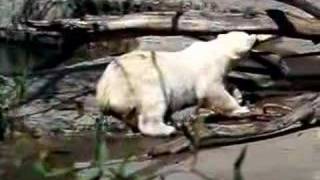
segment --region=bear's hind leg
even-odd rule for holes
[[[175,127],[165,124],[163,119],[165,114],[166,108],[164,104],[162,103],[153,103],[148,105],[144,104],[139,115],[138,116],[138,127],[141,132],[146,135],[155,136],[168,136],[176,132],[176,131]]]

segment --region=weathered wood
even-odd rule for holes
[[[215,10],[217,6],[214,1],[200,0],[182,0],[178,1],[166,0],[134,0],[130,1],[124,0],[107,0],[77,1],[71,0],[57,3],[51,0],[46,0],[36,1],[28,0],[23,5],[22,10],[13,9],[18,14],[11,14],[10,17],[12,22],[10,26],[5,25],[0,27],[0,39],[18,42],[23,42],[59,46],[66,41],[72,41],[75,39],[70,39],[64,40],[71,34],[65,34],[67,30],[83,29],[77,25],[83,25],[90,21],[94,24],[91,33],[91,39],[86,39],[87,32],[84,34],[71,33],[76,37],[81,36],[88,41],[100,40],[102,37],[109,38],[113,37],[117,38],[121,38],[123,34],[131,36],[137,36],[154,34],[167,35],[178,34],[196,36],[200,34],[215,34],[231,30],[244,30],[250,32],[260,33],[262,31],[290,36],[312,39],[316,36],[319,36],[319,25],[318,21],[310,21],[306,23],[304,19],[302,21],[285,16],[290,20],[291,26],[298,29],[292,32],[288,31],[284,32],[281,24],[289,25],[286,23],[274,23],[272,18],[270,23],[270,17],[266,16],[266,21],[261,14],[257,17],[256,12],[244,12],[245,16],[244,21],[236,17],[228,18],[224,18],[220,21],[212,19],[210,13]],[[123,16],[123,21],[115,20],[104,25],[103,21],[110,21],[107,17],[94,18],[89,18],[79,19],[71,23],[67,22],[70,26],[65,29],[61,28],[56,33],[59,37],[54,36],[44,29],[37,27],[36,29],[24,26],[26,22],[30,21],[29,25],[35,23],[35,25],[40,25],[30,20],[47,20],[46,23],[54,21],[58,18],[67,18],[76,17],[81,18],[86,14],[97,15],[108,14],[111,19],[116,18],[115,14],[121,17],[125,14],[129,14],[139,12],[149,12],[152,11],[159,11],[163,12],[170,11],[180,12],[169,19],[170,27],[161,28],[161,26],[149,27],[150,22],[150,18],[140,22],[132,27],[137,21],[133,22]],[[313,1],[309,0],[277,0],[301,9],[311,14],[316,17],[320,16],[319,5]],[[197,22],[198,17],[192,18],[183,14],[180,19],[179,17],[182,13],[190,14],[189,10],[198,10],[203,12],[199,14],[206,14]],[[117,23],[114,21],[119,21],[118,25],[115,25],[116,29],[110,30],[103,26]],[[122,22],[132,26],[123,28],[119,26]],[[161,20],[162,24],[166,24],[165,20]],[[95,19],[100,22],[91,21]],[[140,15],[142,18],[146,16]],[[209,23],[206,21],[211,19]],[[280,25],[282,28],[276,27]]]
[[[78,63],[71,65],[66,66],[52,69],[43,70],[34,72],[29,75],[31,76],[40,76],[52,74],[66,74],[74,72],[82,71],[86,70],[99,69],[104,69],[109,63],[115,59],[114,57],[104,57],[106,58],[101,58],[90,61],[87,61]]]
[[[43,30],[27,27],[22,27],[18,29],[12,28],[0,28],[0,40],[3,40],[7,42],[20,42],[29,43],[40,44],[45,45],[49,47],[60,47],[63,41],[63,38],[60,32],[50,31],[41,31]]]
[[[28,25],[39,29],[48,31],[83,30],[95,36],[99,34],[105,38],[119,38],[129,36],[154,35],[173,35],[177,34],[186,35],[212,35],[235,30],[239,30],[254,33],[264,33],[279,34],[287,36],[311,39],[320,38],[320,20],[310,19],[299,17],[276,10],[268,11],[268,15],[261,13],[256,14],[251,17],[247,17],[243,14],[217,13],[205,13],[192,11],[181,14],[174,12],[160,12],[140,13],[121,16],[112,16],[86,17],[83,19],[62,19],[51,22],[45,21],[29,21]],[[281,20],[286,21],[281,24]],[[279,17],[282,18],[279,23]]]
[[[112,61],[116,59],[116,57],[114,57],[108,56],[108,57],[96,59],[94,60],[76,63],[71,65],[64,66],[51,69],[47,69],[31,72],[26,76],[31,77],[36,77],[49,75],[62,74],[67,74],[82,71],[86,71],[95,70],[99,69],[102,70]],[[19,73],[4,73],[1,75],[8,76],[20,76],[24,74]]]
[[[191,129],[191,131],[198,131],[200,135],[198,138],[198,147],[215,146],[226,145],[230,144],[262,139],[269,137],[273,137],[279,134],[281,134],[293,128],[301,127],[301,124],[309,124],[314,117],[315,113],[314,104],[311,102],[301,105],[293,109],[291,112],[284,116],[279,118],[270,118],[270,122],[263,126],[261,124],[249,123],[233,125],[211,125],[211,127],[201,123],[199,123],[203,125],[192,126],[197,129]],[[172,154],[180,152],[187,149],[191,146],[189,139],[184,136],[176,138],[175,140],[162,144],[158,146],[151,148],[148,153],[153,156],[165,154]]]
[[[277,1],[285,3],[293,6],[303,10],[304,11],[312,15],[317,18],[320,18],[320,8],[313,0],[313,2],[309,0],[275,0]]]

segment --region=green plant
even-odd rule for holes
[[[95,154],[95,166],[98,167],[99,171],[99,176],[102,176],[103,174],[103,163],[106,161],[107,157],[107,148],[106,143],[104,139],[105,123],[105,119],[102,115],[101,117],[96,119],[96,135]]]
[[[13,123],[10,117],[9,112],[15,110],[14,106],[20,102],[26,95],[27,77],[27,75],[26,70],[25,72],[18,76],[11,78],[0,76],[0,141],[3,140],[6,132],[9,127],[12,128]]]
[[[5,133],[6,133],[9,126],[8,114],[8,110],[10,105],[10,100],[12,95],[12,91],[11,91],[13,87],[11,83],[10,84],[9,79],[2,76],[0,76],[0,141],[3,141],[4,139]]]
[[[128,168],[127,166],[129,162],[129,159],[130,157],[126,158],[125,158],[123,162],[122,162],[118,168],[109,168],[107,173],[106,177],[111,180],[141,180],[142,178],[143,177],[139,177],[137,174],[133,173],[129,173],[127,168]]]
[[[143,177],[138,176],[135,172],[131,173],[129,173],[128,169],[128,165],[130,161],[131,156],[127,156],[127,157],[123,159],[119,166],[113,167],[108,168],[104,167],[104,163],[107,161],[108,155],[108,149],[104,138],[104,134],[107,128],[106,125],[106,121],[107,119],[102,115],[101,117],[96,119],[96,135],[95,154],[94,165],[98,170],[97,174],[91,179],[99,179],[103,177],[106,177],[111,180],[137,180],[146,179]]]
[[[19,103],[20,101],[24,99],[27,93],[27,70],[22,70],[20,75],[16,76],[13,77],[14,86],[13,87],[14,91],[11,93],[15,93],[12,95],[14,96],[12,100],[13,102],[11,103]]]
[[[241,170],[244,160],[246,156],[247,150],[247,146],[245,146],[241,151],[234,164],[234,180],[244,180]]]

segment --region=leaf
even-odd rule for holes
[[[104,140],[100,140],[96,145],[96,157],[95,159],[98,166],[100,166],[106,161],[107,157],[107,148],[106,144]]]
[[[33,169],[39,174],[40,174],[40,175],[45,177],[48,173],[48,172],[43,162],[39,161],[37,162],[33,165]]]
[[[99,178],[100,176],[101,178],[101,174],[99,169],[97,168],[89,168],[91,169],[87,169],[80,171],[82,172],[79,172],[76,179],[79,180],[94,180]]]
[[[72,168],[61,168],[59,169],[55,169],[46,174],[45,177],[54,177],[66,175],[73,172],[74,169]]]

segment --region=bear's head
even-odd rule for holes
[[[225,34],[219,34],[217,38],[222,45],[227,48],[224,48],[227,52],[231,59],[239,59],[243,56],[249,52],[254,45],[257,40],[257,39],[256,35],[250,35],[245,32],[235,31],[230,32]]]

